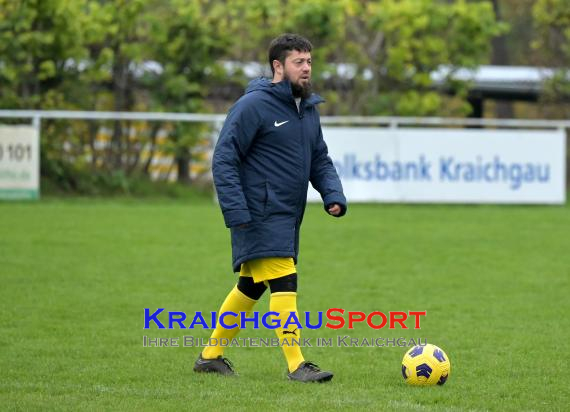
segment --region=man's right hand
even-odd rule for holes
[[[328,209],[328,213],[333,216],[337,216],[341,213],[342,209],[341,206],[335,203],[331,205],[329,205]]]

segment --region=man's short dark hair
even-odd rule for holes
[[[295,50],[299,52],[311,52],[312,48],[312,45],[309,40],[299,35],[290,33],[285,33],[272,40],[269,47],[269,64],[272,72],[274,75],[273,61],[277,60],[284,65],[286,58],[291,51]]]

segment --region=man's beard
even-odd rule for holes
[[[306,81],[303,85],[295,83],[294,84],[286,74],[284,77],[285,79],[290,81],[291,85],[292,93],[295,98],[301,98],[306,99],[311,96],[312,92],[312,86],[310,80]]]

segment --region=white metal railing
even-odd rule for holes
[[[396,117],[374,116],[323,116],[320,121],[324,124],[333,124],[370,125],[383,126],[395,128],[405,126],[474,126],[483,127],[516,128],[564,129],[570,128],[570,120],[549,120],[503,119],[448,118],[440,117]],[[42,119],[72,119],[113,120],[169,121],[222,123],[226,116],[221,114],[171,113],[163,112],[117,112],[95,111],[29,110],[0,110],[0,118],[15,118],[30,119],[33,124],[39,127]]]

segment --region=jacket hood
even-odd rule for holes
[[[245,92],[247,94],[256,91],[263,91],[272,95],[284,101],[288,102],[294,99],[292,94],[290,81],[286,80],[277,83],[273,83],[270,79],[261,77],[250,81]],[[324,98],[314,93],[304,101],[310,105],[315,105],[324,102]]]

